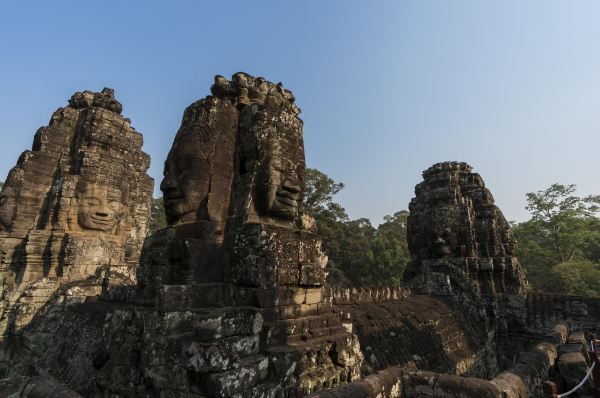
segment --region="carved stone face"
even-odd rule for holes
[[[78,196],[78,207],[77,218],[80,227],[85,230],[96,230],[105,232],[109,232],[113,231],[121,217],[121,203],[120,198],[116,192],[110,192],[107,188],[88,185]]]
[[[172,148],[165,162],[164,177],[160,186],[163,195],[166,220],[169,225],[196,221],[198,217],[198,210],[202,202],[207,198],[209,182],[207,176],[208,162],[199,155],[192,145],[186,145],[186,141],[182,141]]]
[[[431,239],[432,238],[431,246],[432,253],[437,258],[443,258],[452,256],[454,254],[457,243],[456,229],[459,221],[458,218],[458,209],[451,207],[441,207],[433,211],[434,219],[439,221],[432,223]]]
[[[252,198],[254,202],[254,214],[259,217],[266,217],[265,222],[277,222],[276,218],[286,222],[297,219],[303,195],[304,185],[305,167],[302,133],[302,122],[294,113],[257,105],[252,105],[241,111],[240,124],[240,136],[241,160],[244,170],[248,170],[253,177],[250,183]]]
[[[15,193],[13,187],[9,185],[5,185],[3,190],[0,196],[0,230],[4,229],[10,226],[12,221],[16,205]]]
[[[453,252],[453,247],[450,241],[450,237],[451,233],[448,229],[444,231],[441,231],[435,236],[433,244],[433,251],[435,255],[442,258],[450,256]]]
[[[293,219],[297,216],[301,190],[298,175],[282,157],[274,157],[268,160],[265,168],[266,174],[264,196],[265,194],[266,211],[270,214],[274,216],[286,219]]]

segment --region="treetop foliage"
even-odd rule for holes
[[[333,196],[340,192],[344,188],[344,184],[336,182],[326,175],[317,169],[309,168],[306,171],[306,189],[304,201],[304,207],[306,211],[310,213],[318,211],[323,211],[332,205],[338,205],[333,203]]]
[[[323,248],[329,258],[330,283],[335,285],[354,286],[367,286],[398,285],[409,257],[406,236],[408,211],[402,211],[384,217],[384,222],[375,228],[369,219],[363,218],[351,220],[343,207],[332,200],[344,187],[344,183],[337,182],[318,170],[308,168],[307,172],[304,211],[315,218],[320,236],[323,241]]]
[[[151,203],[149,223],[148,222],[149,231],[148,233],[150,234],[154,232],[167,226],[165,213],[164,210],[164,202],[162,197],[157,198],[153,198]]]
[[[526,271],[533,288],[539,290],[560,293],[580,294],[600,296],[600,283],[591,283],[600,277],[600,219],[596,216],[599,210],[600,196],[579,197],[574,194],[577,186],[554,183],[546,190],[526,194],[528,203],[527,208],[533,216],[530,220],[515,226],[514,231],[517,240],[516,253]]]

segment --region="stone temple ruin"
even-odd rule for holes
[[[230,397],[234,398],[357,397],[542,397],[542,383],[550,379],[565,391],[583,378],[591,361],[583,334],[600,330],[600,300],[528,293],[526,280],[513,252],[514,242],[510,228],[480,176],[465,163],[441,162],[426,170],[410,204],[408,243],[412,258],[401,287],[343,289],[326,285],[327,256],[322,252],[316,222],[303,212],[305,165],[302,123],[293,93],[264,79],[237,72],[230,81],[217,75],[209,96],[188,106],[164,166],[163,193],[167,226],[144,239],[153,183],[146,173],[150,159],[141,151],[142,139],[123,116],[112,91],[75,93],[68,106],[55,112],[49,126],[38,130],[32,150],[24,153],[10,173],[0,197],[0,243],[3,280],[0,359],[0,397]]]
[[[35,135],[32,150],[24,152],[8,176],[0,197],[0,274],[3,280],[0,310],[0,330],[4,336],[13,334],[25,326],[57,291],[72,301],[75,297],[98,296],[104,282],[113,285],[134,283],[139,256],[147,230],[146,224],[152,193],[152,179],[146,174],[150,161],[149,156],[141,151],[142,135],[132,128],[129,120],[120,115],[122,107],[115,99],[112,89],[104,89],[101,93],[83,92],[74,94],[66,107],[58,109],[52,116],[49,125],[39,129]]]

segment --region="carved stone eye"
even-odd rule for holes
[[[100,205],[100,200],[96,198],[90,198],[87,200],[87,204],[90,206],[96,206]]]

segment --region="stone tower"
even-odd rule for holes
[[[227,282],[243,288],[259,298],[257,303],[264,318],[261,340],[265,354],[277,365],[272,367],[271,378],[280,379],[284,383],[297,386],[307,393],[323,386],[332,386],[359,378],[362,357],[356,336],[346,331],[337,315],[332,313],[331,303],[325,288],[327,258],[321,250],[321,242],[315,234],[314,220],[302,213],[302,200],[304,195],[306,170],[303,137],[303,124],[291,93],[280,86],[239,73],[229,82],[217,78],[212,91],[230,98],[241,107],[238,125],[238,142],[235,161],[235,175],[230,218],[226,229],[225,244],[225,277]]]
[[[180,336],[174,352],[186,352],[190,362],[174,368],[172,377],[186,373],[190,389],[210,397],[294,394],[297,388],[307,392],[359,378],[362,359],[357,337],[347,331],[333,310],[324,286],[327,259],[319,248],[321,244],[314,231],[314,221],[302,213],[301,205],[304,192],[305,165],[302,123],[292,93],[281,86],[243,73],[236,73],[230,81],[218,75],[211,89],[213,95],[195,102],[185,110],[182,122],[166,161],[162,184],[168,227],[149,236],[143,251],[138,278],[138,297],[142,303],[178,317],[191,312],[192,319],[198,319],[191,330],[159,331]],[[178,363],[180,355],[166,353],[174,356],[170,363]]]
[[[408,265],[404,275],[405,281],[417,292],[448,297],[463,307],[464,311],[474,320],[484,326],[481,333],[502,334],[523,329],[525,318],[526,281],[521,267],[514,253],[514,240],[509,225],[480,176],[472,171],[472,167],[465,163],[453,162],[437,163],[422,173],[424,180],[414,188],[416,196],[409,204],[410,214],[408,225],[408,245],[413,259]]]
[[[31,150],[23,153],[9,174],[0,196],[0,236],[2,291],[1,329],[16,332],[28,323],[55,293],[85,282],[86,288],[70,293],[71,299],[78,295],[96,295],[100,293],[102,282],[112,285],[135,284],[135,272],[146,233],[153,182],[146,173],[150,162],[149,156],[142,151],[142,137],[121,114],[122,106],[115,98],[113,90],[105,88],[101,93],[87,91],[75,93],[69,101],[69,105],[54,112],[48,125],[37,130]]]

